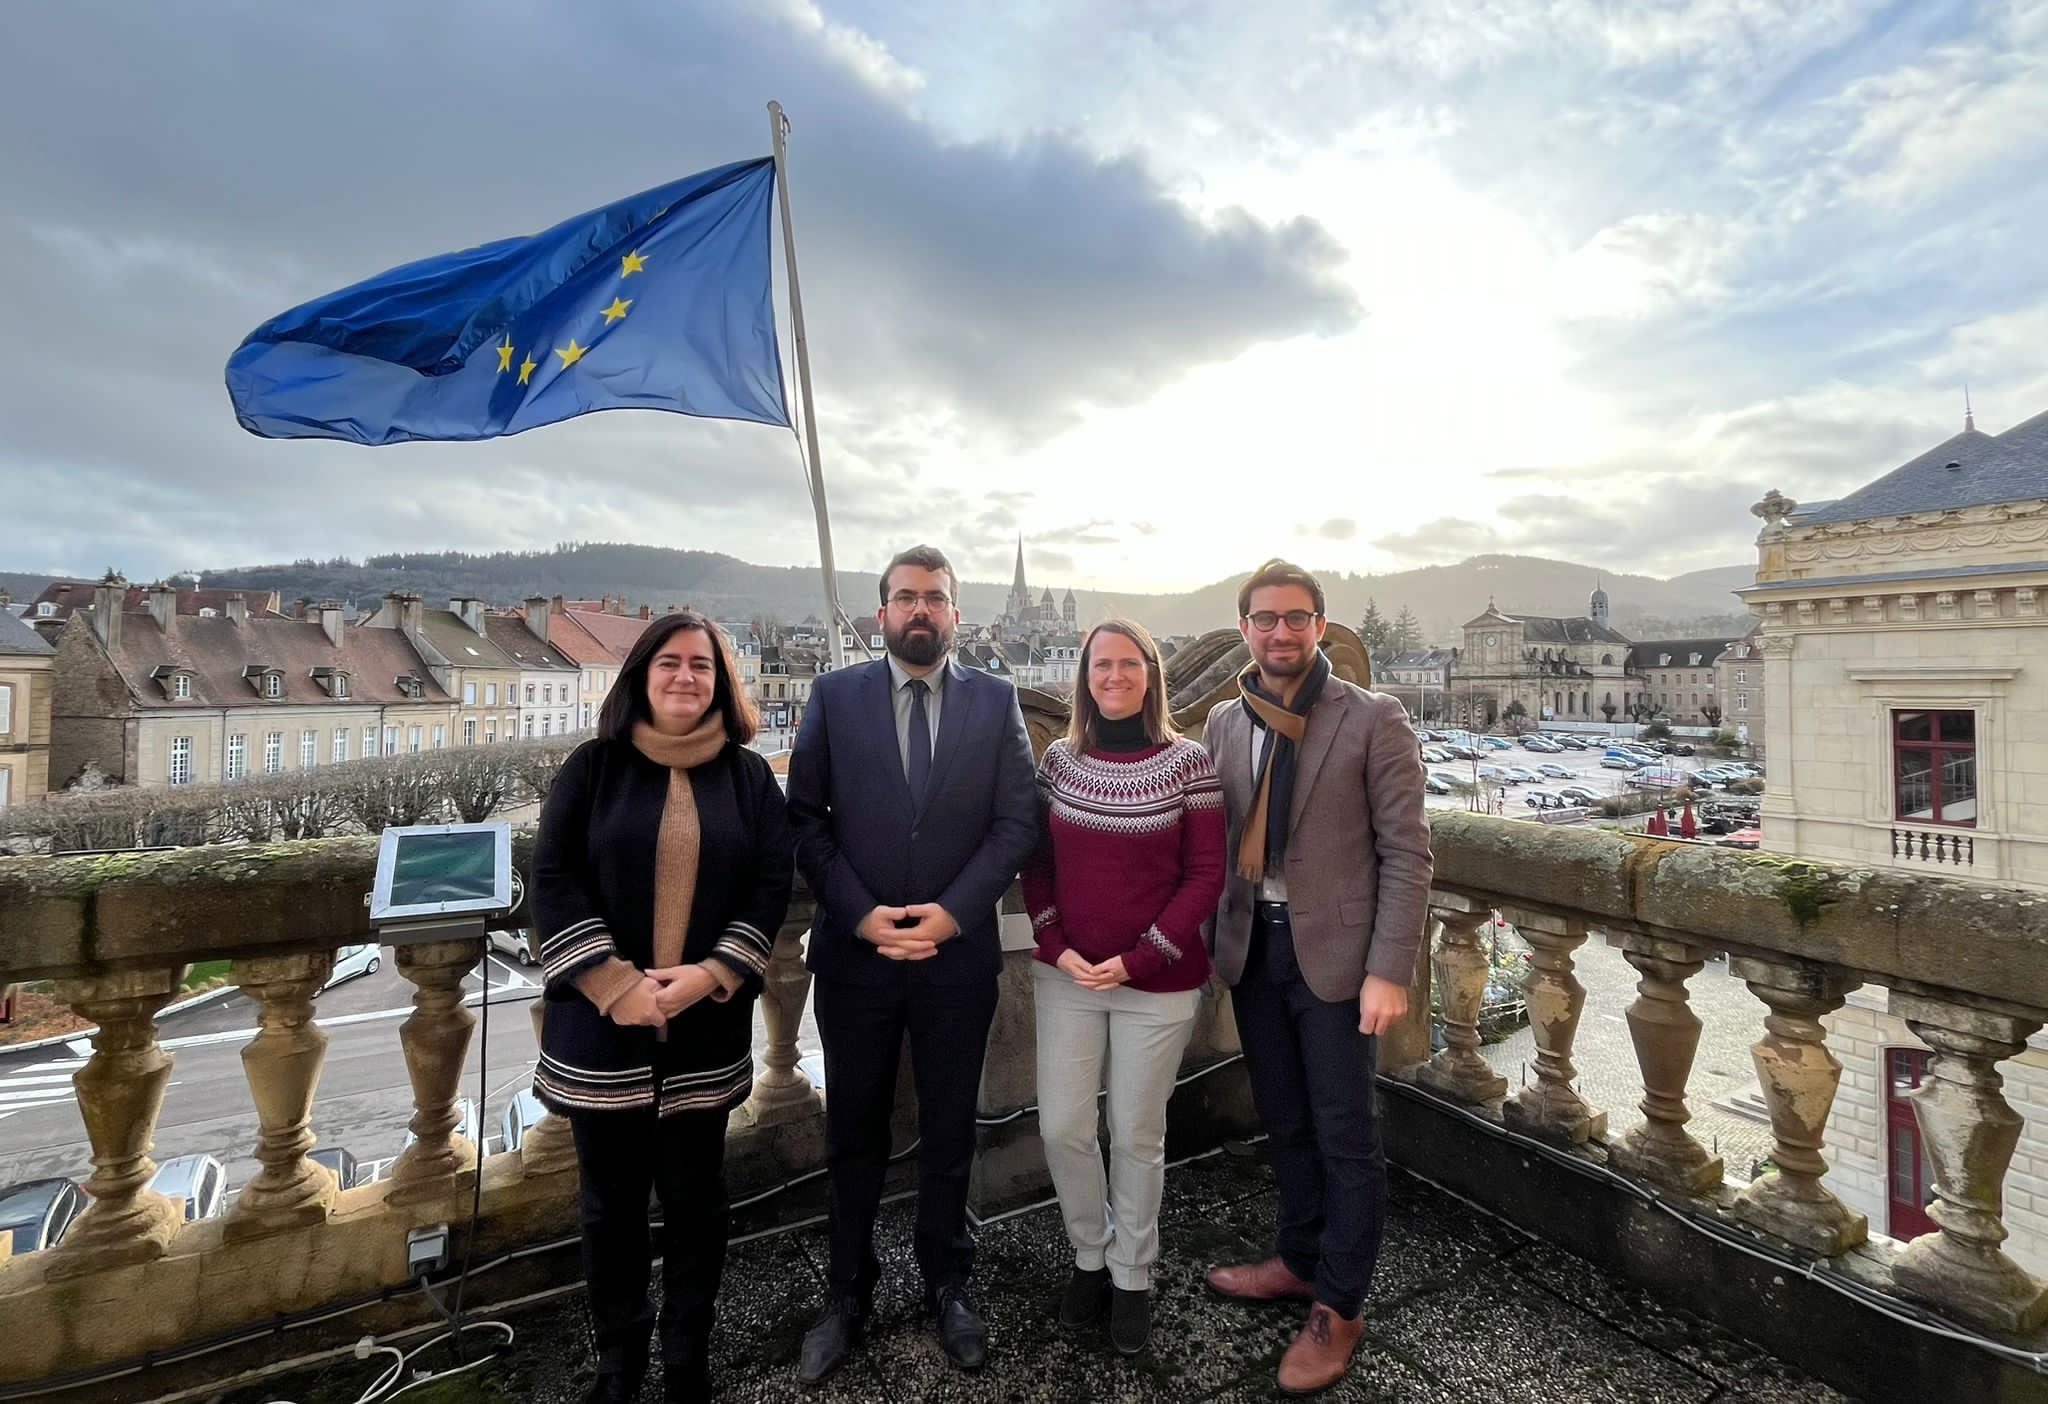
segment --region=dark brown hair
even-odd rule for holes
[[[1094,641],[1103,633],[1119,634],[1135,643],[1146,663],[1146,693],[1141,711],[1147,740],[1160,745],[1179,735],[1168,709],[1162,657],[1155,641],[1142,625],[1124,618],[1111,618],[1091,627],[1080,650],[1079,671],[1073,701],[1067,738],[1070,751],[1084,751],[1096,745],[1100,712],[1088,685]]]
[[[928,545],[916,545],[901,551],[892,558],[881,575],[879,583],[879,598],[882,604],[888,603],[891,577],[895,569],[907,565],[933,572],[944,572],[948,579],[948,590],[958,605],[958,576],[947,558],[939,549]]]
[[[653,658],[673,635],[688,629],[706,633],[712,645],[715,680],[711,706],[721,709],[727,736],[734,744],[746,745],[756,737],[760,725],[754,703],[736,686],[737,671],[724,633],[712,620],[687,608],[656,618],[634,643],[603,704],[596,729],[603,740],[630,739],[634,722],[653,721],[646,696]]]
[[[1256,589],[1275,586],[1297,586],[1310,592],[1316,615],[1324,615],[1326,602],[1323,588],[1315,576],[1304,568],[1279,558],[1268,560],[1240,585],[1237,597],[1238,617],[1243,618],[1249,613],[1251,596]]]

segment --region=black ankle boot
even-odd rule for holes
[[[1076,1267],[1071,1273],[1059,1305],[1058,1319],[1061,1326],[1068,1329],[1078,1329],[1100,1320],[1110,1303],[1111,1281],[1107,1268],[1087,1270]]]
[[[1116,1350],[1125,1356],[1134,1356],[1143,1351],[1148,1343],[1151,1326],[1149,1290],[1130,1291],[1118,1288],[1113,1290],[1110,1311],[1109,1335]]]

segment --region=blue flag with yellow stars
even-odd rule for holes
[[[534,236],[508,239],[408,264],[290,310],[253,331],[227,362],[226,383],[239,421],[251,433],[274,438],[335,438],[376,445],[413,440],[472,440],[512,434],[598,410],[633,407],[789,426],[774,319],[770,227],[774,166],[764,157],[705,171],[576,217]]]

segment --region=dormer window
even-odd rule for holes
[[[330,694],[337,699],[346,699],[348,695],[348,678],[346,674],[337,673],[332,676],[330,683]]]
[[[394,679],[394,684],[400,695],[410,700],[420,700],[424,693],[423,681],[415,674],[400,676]]]
[[[162,687],[167,698],[177,701],[188,701],[193,699],[193,672],[179,665],[166,664],[153,669],[151,675]]]
[[[211,618],[218,617],[218,611],[211,607],[202,607],[198,612],[198,617],[205,618]]]
[[[44,601],[36,604],[36,617],[41,618],[49,618],[54,617],[56,610],[55,603]]]
[[[266,700],[282,700],[284,696],[284,675],[279,669],[266,664],[249,664],[243,668],[242,675],[255,689],[260,697]]]
[[[309,672],[310,678],[327,690],[331,698],[344,701],[349,695],[349,676],[345,671],[330,667],[322,666],[312,668]]]

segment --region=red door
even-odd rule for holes
[[[1925,1049],[1893,1048],[1886,1051],[1886,1114],[1887,1138],[1888,1234],[1901,1242],[1936,1230],[1925,1208],[1933,1199],[1933,1170],[1925,1153],[1910,1097],[1926,1076],[1930,1055]]]

